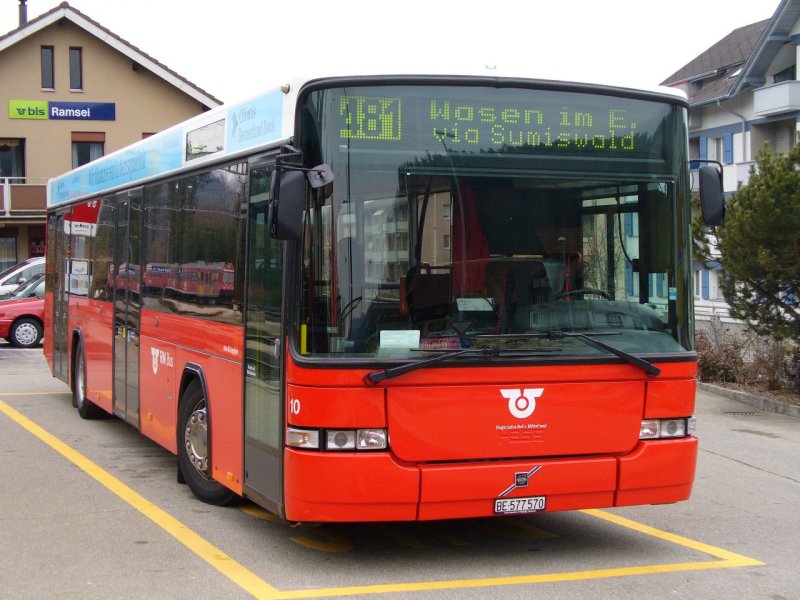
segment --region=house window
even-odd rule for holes
[[[709,154],[708,158],[711,160],[717,160],[721,162],[723,158],[724,150],[724,143],[723,138],[719,137],[717,138],[710,138],[708,150],[709,150]]]
[[[104,150],[104,144],[93,142],[73,142],[72,147],[72,168],[76,168],[103,156]]]
[[[451,243],[451,238],[450,234],[444,234],[443,237],[443,249],[448,250],[450,249]]]
[[[30,225],[28,228],[29,252],[29,257],[44,256],[46,247],[45,241],[46,237],[45,225]]]
[[[715,269],[709,272],[709,295],[711,299],[720,301],[724,300],[724,296],[720,284],[720,274],[719,270]]]
[[[24,151],[25,139],[11,139],[0,138],[0,178],[11,177],[25,177],[24,159],[25,153]]]
[[[774,84],[780,83],[786,81],[791,81],[796,79],[795,74],[795,65],[791,65],[791,66],[779,72],[774,74],[773,78]]]
[[[72,169],[85,164],[104,156],[105,133],[101,132],[72,132]]]
[[[69,62],[70,84],[70,90],[83,90],[82,73],[82,48],[76,47],[71,47],[69,51]]]
[[[41,46],[41,88],[49,90],[55,89],[54,78],[54,46]]]
[[[705,269],[694,269],[694,295],[695,299],[709,300],[710,298],[709,290],[710,284],[709,271]]]
[[[0,228],[0,272],[17,264],[17,227],[6,227]]]
[[[720,137],[706,138],[706,156],[701,156],[701,158],[706,158],[710,160],[715,160],[727,164],[733,163],[733,133],[728,133]]]

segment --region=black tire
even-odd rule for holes
[[[102,418],[106,413],[86,397],[86,368],[84,354],[82,344],[78,344],[73,360],[74,369],[73,378],[73,405],[83,419],[93,419]]]
[[[27,317],[18,320],[13,324],[10,330],[8,339],[12,345],[22,348],[31,348],[36,346],[41,342],[43,334],[42,325],[35,319]]]
[[[219,506],[231,505],[241,499],[238,495],[210,477],[210,456],[208,438],[208,420],[207,405],[203,387],[198,379],[194,379],[186,388],[181,398],[179,409],[177,433],[178,449],[178,462],[180,475],[195,496],[204,502]]]

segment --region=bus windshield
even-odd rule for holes
[[[294,328],[297,351],[306,356],[338,358],[424,358],[429,352],[488,347],[559,359],[602,355],[604,349],[566,331],[594,336],[622,352],[652,355],[684,352],[692,348],[692,308],[681,298],[689,297],[690,249],[684,231],[688,213],[684,107],[658,98],[595,93],[582,89],[423,85],[331,87],[310,91],[302,100],[300,143],[309,164],[329,163],[337,177],[330,192],[309,197],[297,275],[298,308]]]

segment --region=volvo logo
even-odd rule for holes
[[[506,496],[516,489],[522,487],[527,487],[531,477],[539,471],[542,467],[541,465],[537,465],[527,472],[516,472],[514,476],[514,483],[507,488],[497,496],[501,498]]]
[[[500,391],[503,397],[508,400],[508,408],[511,415],[519,419],[523,419],[528,417],[534,412],[536,405],[536,398],[540,397],[545,389],[542,388],[530,388],[526,389],[501,389]]]

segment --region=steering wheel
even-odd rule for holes
[[[568,297],[588,294],[600,296],[607,300],[612,300],[611,294],[603,290],[595,288],[577,288],[579,289],[569,290],[558,294],[554,297],[557,300]]]

